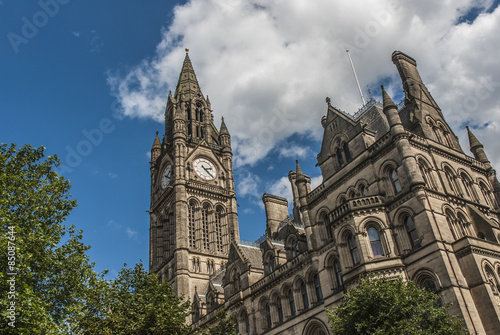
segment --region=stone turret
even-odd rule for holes
[[[309,248],[316,248],[316,244],[312,236],[312,232],[311,221],[309,216],[307,198],[310,188],[310,178],[303,174],[302,170],[297,159],[296,162],[296,167],[295,182],[297,189],[299,200],[298,202],[300,207],[299,208],[300,215],[305,228],[306,235],[307,241]]]
[[[269,194],[263,194],[262,200],[264,204],[266,216],[266,235],[272,239],[278,231],[280,223],[285,220],[288,216],[288,203],[287,199],[277,196]]]

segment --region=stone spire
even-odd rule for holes
[[[230,147],[231,149],[230,135],[228,130],[224,121],[224,119],[222,116],[221,127],[220,125],[219,136],[220,144],[224,149],[225,150],[231,150]]]
[[[483,146],[471,131],[467,125],[466,127],[467,131],[469,140],[470,148],[472,150],[478,147],[484,148],[483,147]]]
[[[151,151],[151,161],[153,162],[157,161],[156,160],[159,156],[161,152],[161,144],[159,138],[158,131],[156,131],[156,135],[154,141]]]
[[[296,160],[296,181],[297,183],[302,181],[306,181],[305,175],[303,173],[299,164],[298,160]]]
[[[397,107],[385,90],[383,86],[381,86],[382,91],[383,103],[383,111],[386,116],[391,130],[391,134],[394,136],[400,135],[406,133],[403,126],[398,112]]]
[[[189,49],[186,48],[186,54],[181,72],[178,81],[174,96],[178,101],[182,94],[184,94],[184,99],[189,100],[197,96],[204,97],[199,86],[198,81],[196,76],[188,53]]]
[[[485,164],[488,169],[491,168],[490,162],[489,161],[487,157],[482,144],[475,136],[469,128],[467,125],[466,127],[468,134],[469,142],[470,146],[470,150],[473,154],[476,159],[481,162]]]
[[[222,117],[222,119],[219,133],[221,134],[219,135],[227,135],[225,134],[229,135],[229,134],[228,130],[224,121],[224,117]]]
[[[383,85],[381,85],[383,101],[383,106],[384,110],[387,108],[398,108],[390,97],[385,90]]]

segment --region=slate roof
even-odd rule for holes
[[[253,267],[262,269],[263,268],[262,257],[262,253],[260,249],[261,248],[256,247],[239,244],[238,243],[238,247],[241,252],[243,256],[250,264]]]

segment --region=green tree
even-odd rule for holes
[[[90,283],[91,288],[85,301],[81,314],[77,317],[75,331],[81,334],[146,334],[150,335],[161,334],[183,335],[191,333],[191,327],[187,325],[186,318],[191,314],[189,302],[175,295],[170,285],[165,281],[161,283],[156,275],[148,273],[140,262],[133,268],[123,268],[115,279],[108,281],[101,276]]]
[[[327,311],[331,324],[332,334],[337,335],[367,334],[376,335],[411,335],[415,334],[442,335],[453,335],[466,333],[460,320],[456,317],[448,315],[445,307],[441,307],[439,303],[439,296],[427,290],[420,289],[411,281],[405,281],[401,278],[394,280],[383,278],[366,277],[361,279],[359,286],[349,289],[339,306]]]
[[[213,325],[207,325],[202,328],[195,331],[195,334],[206,335],[233,335],[237,333],[237,325],[236,320],[234,314],[230,315],[223,309],[221,309],[216,316]]]
[[[69,320],[78,309],[89,279],[95,275],[85,251],[90,248],[82,243],[82,231],[76,231],[74,226],[66,227],[63,223],[76,203],[68,193],[71,187],[69,181],[58,175],[54,170],[60,163],[56,156],[44,157],[44,147],[35,148],[30,145],[25,145],[19,148],[14,144],[0,144],[0,218],[2,233],[0,237],[0,249],[2,253],[0,260],[0,296],[0,334],[30,334],[35,330],[41,334],[58,334],[69,331]]]

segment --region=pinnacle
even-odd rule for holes
[[[220,130],[220,134],[229,134],[228,130],[224,121],[224,119],[222,116],[222,120]]]
[[[186,49],[186,54],[180,75],[178,81],[175,92],[174,96],[177,100],[184,94],[185,98],[189,100],[199,95],[199,96],[203,97],[198,82],[197,78],[188,53],[188,49]]]
[[[152,148],[153,149],[160,148],[161,150],[161,145],[158,134],[158,131],[156,131],[156,134]]]
[[[470,149],[472,149],[478,147],[483,147],[483,146],[471,131],[467,125],[466,128],[468,133],[468,137],[469,139]]]
[[[395,104],[388,94],[387,93],[384,88],[383,85],[381,85],[383,101],[383,107],[384,111],[386,108],[397,108]]]
[[[303,173],[299,164],[298,160],[296,160],[296,179],[297,181],[301,180],[305,180],[305,177]]]

